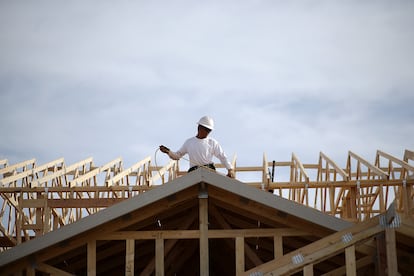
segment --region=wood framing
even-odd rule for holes
[[[219,165],[217,173],[202,169],[189,173],[180,172],[176,161],[170,162],[164,167],[152,167],[150,156],[124,170],[120,157],[99,167],[95,166],[91,157],[67,167],[62,158],[38,166],[34,158],[11,166],[7,160],[0,160],[1,226],[0,275],[22,274],[27,275],[221,275],[289,275],[299,273],[306,275],[371,275],[386,271],[391,275],[410,275],[414,273],[414,239],[413,200],[414,170],[412,164],[414,152],[406,151],[402,160],[378,150],[374,164],[350,151],[346,168],[342,168],[324,153],[320,152],[318,164],[302,163],[297,155],[292,154],[292,160],[285,162],[268,161],[264,154],[262,166],[235,167],[238,179],[227,178]],[[245,173],[258,172],[260,178],[258,182],[240,181]],[[279,180],[281,167],[288,168],[287,182]]]

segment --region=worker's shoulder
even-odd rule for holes
[[[214,138],[209,136],[206,138],[208,143],[211,144],[219,144],[219,142]]]

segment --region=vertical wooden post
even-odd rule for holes
[[[313,270],[313,264],[309,264],[305,266],[304,265],[303,274],[305,276],[312,276],[314,275]]]
[[[22,204],[23,194],[21,194],[18,198],[18,200],[19,204],[15,210],[16,224],[16,236],[17,244],[18,244],[22,243],[22,238],[21,234],[23,226],[23,208],[21,208]]]
[[[34,268],[30,266],[31,267],[27,267],[26,270],[26,274],[24,275],[29,276],[35,276],[36,274],[36,273]],[[18,273],[20,274],[13,274],[16,275],[23,275],[23,273]]]
[[[200,197],[199,202],[199,219],[200,227],[199,225],[200,233],[200,276],[208,276],[209,274],[209,257],[208,234],[208,198],[204,198]]]
[[[43,212],[41,207],[36,207],[35,210],[35,215],[36,225],[34,230],[36,237],[41,236],[42,236],[44,232],[43,231],[44,227]],[[44,198],[40,192],[37,192],[36,194],[36,198],[40,200],[43,199],[44,201]]]
[[[386,211],[384,195],[383,190],[383,186],[381,183],[378,188],[379,190],[379,201],[380,213],[384,213]]]
[[[88,242],[87,247],[87,275],[90,276],[95,276],[96,274],[96,240],[92,240]]]
[[[398,270],[397,255],[396,244],[395,229],[393,228],[388,228],[388,226],[385,230],[386,250],[387,261],[387,265],[388,275],[398,275]]]
[[[128,276],[134,276],[134,268],[135,250],[135,240],[131,239],[127,239],[129,240],[126,240],[126,256],[125,275]]]
[[[357,192],[357,188],[355,187],[351,187],[350,190],[350,206],[351,214],[350,218],[354,220],[354,221],[358,221],[357,210],[357,199],[358,201]]]
[[[405,217],[409,217],[410,215],[410,211],[413,207],[413,204],[411,198],[412,189],[413,189],[411,184],[405,184],[405,187],[404,185],[402,190],[403,194],[403,201],[404,215]]]
[[[281,235],[275,235],[274,238],[274,259],[277,259],[282,257],[283,255],[283,239]]]
[[[245,258],[244,241],[244,237],[236,237],[235,243],[236,243],[235,249],[236,251],[236,275],[240,275],[245,272]]]
[[[47,193],[45,193],[44,198],[43,214],[44,218],[42,233],[43,231],[43,235],[44,234],[48,232],[50,232],[50,223],[51,213],[51,208],[48,207],[48,197]]]
[[[355,246],[353,245],[351,246],[346,248],[345,250],[346,268],[346,275],[349,276],[356,276],[356,267],[355,250]]]
[[[329,187],[329,195],[330,205],[330,209],[331,215],[335,215],[336,208],[335,207],[335,187],[333,186],[334,187]]]
[[[376,235],[376,245],[377,251],[376,249],[375,268],[375,275],[382,276],[386,275],[385,274],[386,266],[385,262],[386,260],[385,239],[385,232],[381,232]]]
[[[155,274],[157,276],[164,276],[164,239],[160,238],[157,238],[155,242],[156,249],[156,253]]]

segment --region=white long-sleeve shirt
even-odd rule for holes
[[[233,168],[227,157],[225,153],[220,145],[214,138],[208,137],[201,139],[196,137],[192,137],[187,139],[179,150],[175,152],[171,151],[168,152],[169,157],[175,160],[178,160],[186,154],[189,154],[190,167],[206,165],[212,163],[213,157],[218,158],[221,162],[228,170]]]

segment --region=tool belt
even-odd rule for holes
[[[193,171],[201,167],[204,167],[209,168],[215,171],[216,169],[214,165],[214,163],[212,163],[208,164],[199,166],[195,166],[191,167],[188,171],[189,172]]]

